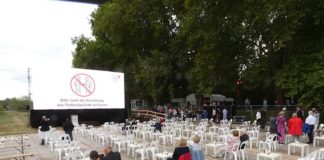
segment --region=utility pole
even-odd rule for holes
[[[29,67],[27,72],[28,86],[28,97],[30,101],[31,99],[31,78],[30,74],[31,70]]]
[[[31,74],[31,69],[29,68],[27,69],[27,73],[28,87],[28,96],[29,104],[28,108],[29,112],[29,120],[28,127],[31,127],[30,121],[31,122],[30,118],[31,112],[30,114],[31,110],[31,105],[32,107],[31,100],[31,77],[30,72]]]

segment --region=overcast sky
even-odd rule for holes
[[[0,28],[0,99],[23,96],[28,95],[27,69],[31,67],[31,74],[33,68],[38,67],[47,68],[45,67],[72,68],[72,52],[75,46],[72,45],[71,38],[83,34],[86,36],[91,36],[91,28],[89,23],[90,15],[97,7],[97,5],[82,3],[58,1],[54,0],[0,0],[0,19],[1,23]]]

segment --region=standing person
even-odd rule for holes
[[[45,141],[46,133],[47,132],[50,130],[49,125],[49,118],[45,117],[47,116],[42,116],[42,120],[40,122],[40,127],[41,127],[40,129],[42,138],[41,141],[41,145],[45,145]]]
[[[261,114],[259,109],[256,114],[256,119],[258,127],[260,124],[261,126]]]
[[[287,119],[286,120],[288,119],[287,109],[288,108],[284,107],[283,106],[282,111],[284,114],[283,116]]]
[[[64,122],[62,128],[63,126],[63,130],[66,131],[64,132],[70,136],[70,140],[73,141],[73,137],[72,133],[74,128],[74,126],[69,118],[66,118],[66,122]]]
[[[217,107],[216,112],[216,123],[219,123],[221,118],[220,119],[221,115],[221,111],[219,107]]]
[[[173,110],[173,117],[177,117],[178,113],[177,109],[175,107]]]
[[[266,120],[266,111],[267,110],[263,109],[261,111],[261,129],[264,129],[265,128]]]
[[[299,137],[302,133],[302,129],[303,123],[302,119],[297,116],[297,113],[293,113],[292,116],[293,117],[289,119],[288,124],[288,134],[290,134],[295,137],[294,138],[295,141],[299,141]]]
[[[202,114],[202,119],[208,119],[208,114],[207,110],[203,109]]]
[[[245,109],[247,110],[251,110],[249,109],[250,101],[248,97],[247,97],[245,100]]]
[[[273,134],[277,134],[277,114],[274,113],[273,116],[270,117],[270,133]]]
[[[284,116],[285,113],[282,110],[279,114],[279,115],[276,122],[277,122],[277,130],[279,137],[278,139],[280,144],[284,144],[286,131],[286,118]]]
[[[313,111],[313,115],[316,119],[314,126],[314,129],[317,129],[318,127],[319,122],[320,114],[316,108],[313,108],[312,111]]]
[[[303,112],[301,108],[297,106],[296,108],[296,112],[297,116],[303,120]]]
[[[309,139],[309,140],[308,144],[312,144],[313,142],[313,132],[316,121],[316,119],[313,115],[313,112],[311,111],[308,112],[308,116],[305,121],[305,122],[309,127],[308,135]]]
[[[266,110],[267,110],[267,99],[265,97],[263,100],[263,109]]]
[[[213,108],[212,113],[212,117],[214,121],[215,123],[216,121],[216,110],[217,109]]]
[[[183,109],[182,110],[181,108],[180,113],[181,120],[185,120],[184,115],[185,115]]]
[[[223,120],[227,120],[227,118],[228,112],[226,108],[224,108],[222,112],[223,112]]]
[[[160,131],[161,134],[162,132],[162,128],[161,119],[159,118],[157,118],[155,122],[154,127],[155,127],[154,132],[156,132],[156,130]]]

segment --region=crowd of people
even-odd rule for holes
[[[288,115],[285,107],[283,110],[279,112],[278,116],[274,115],[275,116],[270,117],[270,131],[273,133],[277,133],[278,137],[278,140],[280,144],[284,144],[285,142],[285,137],[287,133],[293,136],[295,141],[299,141],[299,137],[304,134],[308,135],[309,140],[307,144],[312,144],[313,142],[313,132],[318,126],[319,122],[320,114],[316,108],[312,108],[312,109],[308,111],[307,118],[304,112],[300,107],[296,107],[296,111],[292,113],[292,117],[288,119]],[[258,112],[257,114],[257,120],[259,117]]]
[[[288,118],[288,114],[285,106],[279,113],[270,117],[270,133],[277,134],[279,143],[284,145],[286,133],[294,136],[294,141],[299,142],[299,139],[302,134],[307,134],[309,139],[308,144],[313,144],[313,131],[318,127],[320,114],[316,108],[313,108],[307,112],[307,116],[300,107],[296,107],[296,111],[292,112],[291,118]],[[200,160],[205,160],[202,147],[199,142],[202,137],[195,135],[191,139],[192,143],[187,145],[187,139],[181,138],[179,142],[179,146],[175,148],[173,155],[169,160],[180,160],[185,159]],[[168,118],[176,117],[185,118],[191,117],[192,118],[197,118],[198,122],[201,119],[208,118],[208,112],[203,109],[199,109],[193,112],[187,109],[178,109],[170,107],[167,111],[168,115]],[[242,143],[249,140],[249,137],[245,130],[240,131],[236,130],[233,130],[232,135],[228,140],[227,145],[220,149],[216,154],[222,154],[237,149],[234,145],[240,144],[239,150]],[[103,154],[100,155],[96,150],[91,151],[90,156],[90,160],[120,160],[120,152],[113,152],[111,146],[106,146],[103,150]],[[259,125],[261,129],[265,127],[266,121],[265,117],[266,113],[264,109],[259,109],[256,114],[256,124]],[[72,133],[74,126],[69,118],[67,118],[62,127],[66,134],[70,135],[70,140],[73,141]],[[40,123],[41,125],[40,131],[45,132],[49,130],[49,119],[43,116]],[[157,118],[155,123],[153,126],[155,127],[154,132],[158,131],[162,133],[162,123],[166,120],[163,118]],[[134,119],[130,121],[126,120],[121,130],[127,130],[127,126],[136,126],[136,121]],[[222,114],[223,119],[227,119],[227,109],[223,107]],[[212,117],[216,119],[217,115],[216,107],[212,109]],[[41,144],[45,144],[43,138]]]
[[[228,120],[229,116],[229,112],[227,108],[225,107],[217,106],[212,107],[212,109],[211,113],[207,113],[209,112],[205,109],[203,108],[198,107],[200,108],[193,109],[192,107],[188,107],[184,108],[174,107],[171,105],[167,105],[161,106],[163,105],[159,105],[153,110],[161,113],[165,113],[167,114],[167,118],[170,119],[174,118],[174,117],[183,119],[183,120],[187,118],[195,118],[199,121],[202,119],[212,118],[214,119],[216,123],[218,123],[222,120]],[[211,117],[209,117],[209,114],[211,114]]]

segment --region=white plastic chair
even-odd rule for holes
[[[226,151],[225,149],[225,153],[224,160],[226,160],[226,159],[229,154],[227,153],[229,153],[233,154],[234,158],[234,160],[238,160],[239,156],[239,152],[240,154],[239,150],[239,146],[240,140],[238,143],[234,144],[233,149],[232,147],[231,151]]]
[[[75,152],[70,153],[66,156],[65,160],[83,160],[83,153],[81,151],[77,151]]]
[[[257,130],[253,130],[248,132],[249,136],[250,149],[251,148],[253,147],[253,142],[255,142],[256,147],[258,147],[259,139],[257,131],[258,132]]]
[[[139,154],[141,158],[141,160],[148,159],[148,155],[146,151],[147,145],[147,143],[143,143],[145,144],[141,144],[141,145],[138,150],[137,148],[135,151],[135,160],[137,159],[137,155]]]
[[[260,141],[259,146],[259,151],[262,148],[269,147],[267,148],[271,151],[277,150],[279,145],[278,146],[277,135],[275,134],[271,134],[271,135],[267,137],[265,141]]]
[[[239,146],[239,149],[237,150],[239,153],[239,157],[243,157],[241,159],[243,160],[248,159],[246,151],[245,151],[248,145],[248,141],[246,141],[242,142]]]
[[[155,141],[151,142],[150,146],[146,148],[146,153],[148,157],[149,160],[149,156],[150,154],[148,153],[152,153],[151,154],[154,160],[154,156],[157,151],[158,151],[159,147],[159,141]]]

